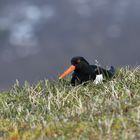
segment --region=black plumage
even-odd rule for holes
[[[84,82],[88,82],[86,81],[93,80],[93,82],[96,78],[96,75],[102,74],[104,78],[112,78],[114,76],[115,72],[115,70],[113,66],[111,66],[110,70],[107,70],[96,65],[90,65],[86,59],[80,56],[76,57],[75,57],[71,59],[71,64],[75,66],[76,68],[73,73],[72,75],[71,82],[71,83],[74,87],[76,83],[78,84],[82,84]]]

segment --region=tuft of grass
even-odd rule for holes
[[[32,140],[55,139],[59,140],[64,139],[64,140],[71,139],[75,140],[77,139],[84,140],[97,139],[106,140],[111,139],[117,140],[140,139],[140,71],[140,67],[133,68],[127,67],[118,70],[116,76],[111,80],[97,85],[92,81],[86,85],[80,85],[73,88],[69,83],[69,78],[65,80],[57,81],[52,82],[47,80],[40,81],[36,84],[31,85],[27,82],[21,86],[17,80],[13,86],[10,91],[7,91],[0,93],[0,140],[4,139],[15,140]]]

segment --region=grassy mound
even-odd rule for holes
[[[92,139],[96,140],[100,139],[104,140],[113,139],[119,140],[121,139],[125,140],[132,139],[140,139],[140,71],[140,67],[134,68],[127,68],[120,68],[117,73],[115,78],[110,81],[97,85],[93,82],[89,82],[86,86],[80,85],[75,87],[69,86],[69,79],[61,81],[55,81],[51,82],[47,80],[38,82],[37,84],[30,85],[29,83],[25,82],[24,86],[20,86],[18,82],[12,87],[10,91],[7,91],[0,93],[0,140],[6,139],[13,140],[30,140],[63,139],[71,139],[75,140],[78,139],[85,140]]]

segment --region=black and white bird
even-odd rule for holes
[[[90,80],[95,80],[96,84],[97,83],[101,81],[105,78],[110,79],[115,75],[115,69],[112,65],[109,70],[107,70],[96,65],[90,65],[88,61],[84,58],[80,56],[76,56],[78,57],[73,57],[71,60],[71,64],[70,68],[67,69],[59,78],[60,79],[62,79],[66,76],[73,71],[72,77],[71,80],[71,85],[75,86],[77,84],[81,84],[86,82]]]

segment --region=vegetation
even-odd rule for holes
[[[12,87],[10,91],[0,92],[0,140],[8,139],[9,140],[52,140],[65,140],[69,139],[76,140],[78,139],[83,140],[100,140],[98,139],[105,140],[123,140],[140,139],[140,71],[140,67],[134,68],[127,67],[119,69],[115,77],[111,81],[107,81],[103,83],[97,85],[93,82],[90,82],[86,85],[81,85],[74,87],[70,86],[69,82],[69,78],[65,80],[57,81],[52,82],[47,80],[41,81],[36,84],[30,85],[27,81],[22,87],[17,80],[16,84]]]

